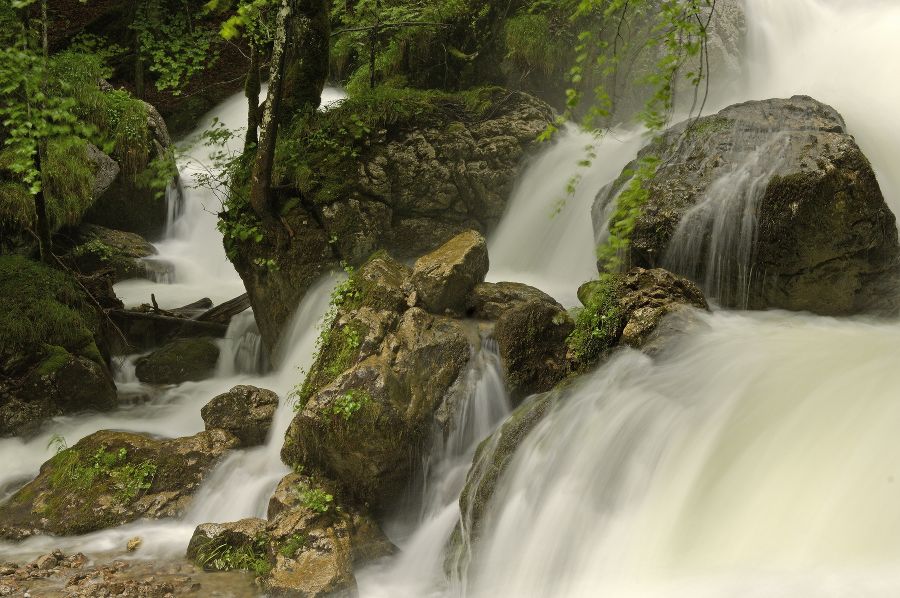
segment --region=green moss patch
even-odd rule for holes
[[[567,340],[571,352],[581,365],[588,365],[596,362],[607,351],[614,347],[621,335],[624,324],[624,317],[619,304],[621,281],[619,275],[605,274],[599,280],[584,284],[579,291],[579,297],[584,306],[576,312],[575,327]]]

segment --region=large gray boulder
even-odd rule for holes
[[[486,240],[478,231],[466,231],[454,237],[437,249],[419,258],[415,263],[411,281],[418,294],[418,300],[432,313],[461,313],[465,311],[467,298],[476,285],[483,281],[489,269],[489,263]]]
[[[896,312],[896,279],[900,254],[895,218],[886,204],[870,164],[848,131],[841,116],[832,108],[809,97],[797,96],[787,99],[756,101],[731,106],[714,115],[676,125],[638,155],[659,157],[661,165],[649,185],[649,197],[636,224],[627,258],[630,265],[647,268],[664,267],[700,283],[707,296],[725,306],[755,309],[780,308],[832,315]],[[601,243],[617,194],[629,180],[625,175],[600,192],[594,206],[594,226]]]

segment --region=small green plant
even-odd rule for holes
[[[54,433],[50,438],[47,445],[47,448],[53,448],[56,455],[68,449],[68,445],[65,437],[58,433]]]
[[[64,449],[57,451],[61,461],[50,480],[51,486],[58,490],[87,490],[97,483],[108,482],[115,491],[116,497],[123,502],[131,501],[144,491],[150,488],[157,469],[156,465],[147,459],[138,463],[129,463],[127,451],[124,447],[112,452],[104,445],[99,448],[85,461],[76,449]],[[58,441],[54,444],[58,449],[61,445]]]
[[[575,328],[566,340],[570,350],[580,363],[587,365],[595,362],[609,349],[614,346],[621,333],[622,315],[618,302],[619,294],[619,284],[616,276],[611,274],[603,274],[599,280],[594,282],[583,308],[578,310],[575,317]]]
[[[333,496],[318,488],[312,488],[307,485],[302,485],[297,491],[300,502],[309,509],[317,513],[323,514],[329,511],[332,506],[333,500]]]
[[[345,421],[349,421],[351,417],[371,400],[368,394],[365,390],[357,389],[350,389],[345,393],[337,397],[333,402],[329,410],[332,415],[342,417]]]
[[[301,534],[294,534],[287,539],[281,546],[278,552],[287,558],[291,558],[295,556],[297,552],[306,547],[309,538]]]
[[[109,262],[114,256],[114,249],[100,239],[96,238],[75,247],[73,254],[77,257],[92,255],[102,262]]]
[[[265,575],[271,570],[272,565],[268,557],[268,549],[269,537],[265,534],[260,534],[254,538],[250,544],[236,547],[225,543],[217,543],[210,541],[198,551],[197,561],[205,570],[218,571],[247,570],[259,576]]]

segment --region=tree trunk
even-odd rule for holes
[[[266,225],[273,226],[277,223],[271,203],[271,176],[278,130],[280,120],[279,116],[283,92],[282,85],[285,62],[285,51],[288,44],[289,28],[297,17],[293,7],[295,0],[282,0],[277,16],[270,65],[269,84],[266,101],[260,125],[259,141],[251,177],[250,204],[255,213]]]
[[[34,195],[34,200],[36,215],[36,225],[39,244],[39,250],[41,259],[45,264],[52,265],[53,260],[51,234],[49,220],[47,214],[45,190],[45,185],[42,180],[41,189]],[[42,165],[42,158],[45,153],[46,144],[42,141],[38,143],[38,148],[34,158],[36,171],[43,174]]]
[[[246,131],[244,151],[247,151],[258,144],[259,110],[260,112],[259,100],[261,89],[259,52],[255,43],[250,41],[250,65],[247,76],[245,86],[245,93],[248,103],[248,122]]]
[[[295,116],[312,114],[317,110],[321,102],[321,93],[328,76],[330,44],[330,31],[329,2],[325,0],[292,0],[296,17],[292,22],[287,41],[284,77],[284,89],[282,111],[280,118],[282,124],[289,124]]]

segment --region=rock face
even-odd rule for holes
[[[236,437],[222,430],[204,431],[191,437],[168,440],[158,440],[137,434],[102,430],[81,440],[73,447],[63,450],[43,465],[37,478],[25,486],[0,507],[0,538],[20,539],[36,534],[75,535],[122,524],[141,518],[159,518],[179,516],[189,506],[192,496],[214,464],[230,449],[239,445]]]
[[[635,228],[628,257],[632,265],[648,268],[662,266],[700,283],[707,295],[723,305],[754,309],[779,308],[810,311],[821,314],[892,313],[897,309],[894,292],[900,254],[895,219],[884,200],[872,168],[835,110],[807,96],[742,103],[697,121],[672,127],[659,141],[645,148],[640,155],[655,154],[662,164],[649,186],[649,197]],[[602,241],[613,200],[628,179],[622,177],[600,193],[594,207],[595,230]]]
[[[384,254],[377,254],[354,275],[339,297],[336,316],[322,339],[321,349],[299,396],[300,408],[286,435],[282,456],[288,464],[299,464],[320,471],[335,481],[355,500],[367,501],[375,509],[384,507],[404,491],[416,467],[413,457],[430,437],[433,414],[468,362],[471,350],[465,329],[456,320],[431,314],[418,307],[408,307],[412,295],[409,269]]]
[[[395,548],[384,536],[376,523],[354,506],[342,503],[334,493],[333,484],[297,474],[290,474],[281,481],[270,503],[267,520],[254,518],[226,524],[201,524],[195,531],[187,551],[188,558],[210,569],[249,568],[261,576],[261,583],[269,595],[314,598],[339,595],[351,595],[356,588],[353,566],[393,553]]]
[[[164,234],[168,216],[167,198],[145,184],[134,175],[120,168],[116,175],[112,177],[111,182],[105,183],[112,173],[111,167],[104,167],[107,169],[95,183],[95,192],[105,188],[102,193],[95,195],[95,202],[85,215],[84,221],[113,229],[136,233],[149,239],[158,239]],[[143,102],[143,106],[147,116],[147,128],[150,138],[147,142],[148,161],[164,159],[172,144],[165,122],[153,105]],[[89,152],[95,164],[108,164],[105,160]],[[177,173],[173,172],[171,185],[175,186]]]
[[[485,233],[499,221],[523,159],[552,118],[552,110],[545,104],[524,94],[495,89],[478,93],[482,108],[473,110],[461,96],[450,96],[439,101],[427,98],[397,99],[398,106],[371,107],[364,99],[348,101],[331,111],[314,135],[348,147],[342,155],[325,146],[317,153],[297,142],[298,151],[307,161],[293,167],[293,176],[281,182],[288,190],[284,192],[284,221],[294,233],[286,247],[277,234],[267,231],[261,243],[238,243],[233,261],[248,289],[264,340],[270,349],[307,289],[321,274],[343,261],[357,266],[378,249],[385,249],[400,259],[413,258],[432,250],[467,229]],[[358,138],[342,139],[340,131],[354,126],[354,117],[375,110],[385,110],[392,114],[417,114],[365,125],[372,131]],[[259,268],[259,259],[274,258],[279,269]],[[425,106],[428,102],[439,105],[430,114]]]
[[[207,429],[223,429],[233,434],[240,440],[243,447],[249,447],[265,444],[279,400],[277,394],[271,391],[247,385],[238,385],[227,392],[215,397],[200,410]]]
[[[45,418],[88,410],[105,410],[117,406],[116,391],[108,365],[100,317],[92,302],[72,276],[19,256],[1,256],[0,261],[0,436],[30,434]]]
[[[78,231],[78,242],[73,248],[70,254],[78,271],[88,274],[111,268],[116,281],[147,277],[148,273],[146,265],[141,258],[148,257],[157,254],[156,248],[139,235],[94,225],[84,225]]]
[[[431,313],[460,313],[465,310],[467,297],[476,285],[483,281],[489,269],[489,263],[486,240],[481,234],[474,231],[466,231],[454,237],[438,249],[419,258],[415,263],[411,281],[418,294],[418,299]]]
[[[209,377],[215,370],[219,355],[219,348],[212,340],[204,338],[188,338],[175,340],[150,354],[139,359],[136,363],[136,374],[139,380],[153,384],[177,384],[188,381],[197,381]]]

